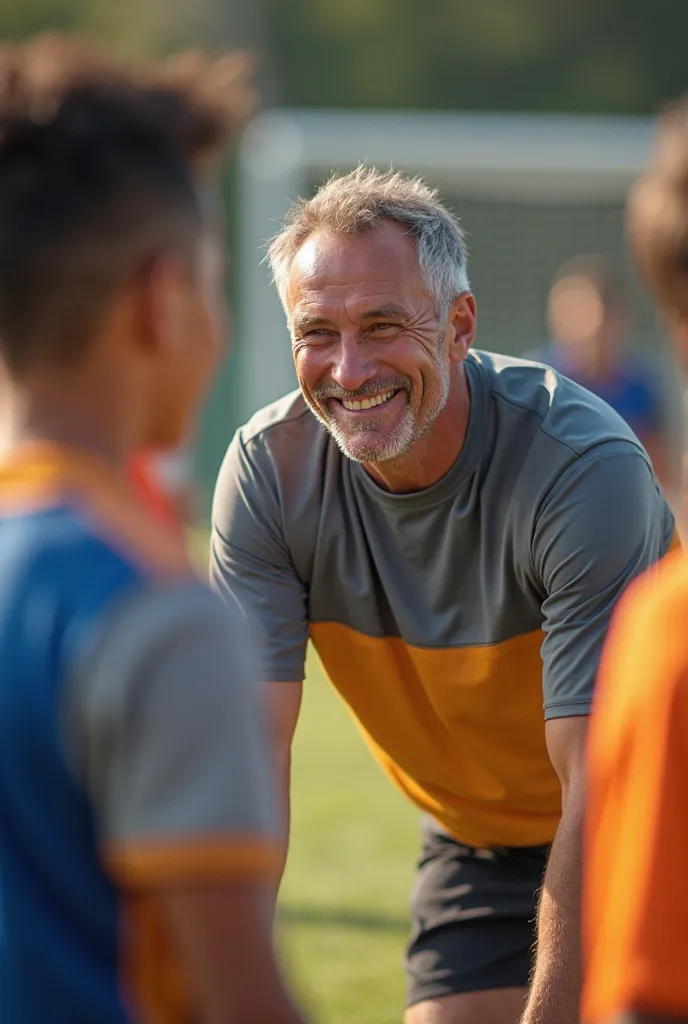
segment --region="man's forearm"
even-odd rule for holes
[[[552,848],[544,880],[538,913],[538,935],[536,956],[529,997],[522,1024],[576,1024],[579,1018],[579,998],[581,982],[580,921],[583,799],[578,795],[568,799]]]
[[[274,918],[276,912],[280,886],[286,867],[288,852],[290,831],[291,809],[290,791],[291,785],[291,753],[288,751],[273,755],[273,764],[282,829],[281,830],[281,858],[277,875],[274,881],[272,892],[271,912]]]
[[[290,803],[292,744],[301,706],[302,690],[302,683],[268,682],[263,684],[266,698],[272,767],[281,824],[281,861],[272,891],[271,911],[273,918],[276,910],[279,891],[287,860],[290,830]]]

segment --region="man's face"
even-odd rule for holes
[[[175,445],[187,434],[203,397],[227,345],[228,327],[228,313],[225,295],[225,251],[219,230],[209,225],[199,240],[191,265],[178,265],[164,283],[156,326],[160,357],[154,388],[160,415],[156,418],[154,443],[161,446]]]
[[[302,393],[317,418],[326,426],[345,455],[359,462],[382,462],[398,459],[426,434],[447,401],[450,385],[447,324],[439,322],[435,301],[426,286],[418,262],[415,243],[402,226],[389,220],[378,228],[356,236],[337,236],[324,232],[311,235],[294,257],[287,280],[286,299],[296,370]]]

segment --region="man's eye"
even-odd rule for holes
[[[372,332],[382,332],[391,331],[397,329],[398,325],[396,324],[385,322],[378,322],[371,325],[370,330]]]

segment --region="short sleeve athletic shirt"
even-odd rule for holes
[[[193,1021],[199,1017],[153,893],[160,886],[270,874],[277,865],[274,811],[251,668],[244,658],[246,628],[237,608],[228,610],[189,570],[178,539],[139,510],[123,482],[83,456],[40,444],[17,453],[0,466],[0,989],[0,1019],[8,1024],[55,1024]]]
[[[615,410],[624,420],[642,441],[665,428],[667,419],[665,401],[656,367],[636,352],[628,352],[613,374],[608,378],[586,378],[569,365],[565,357],[554,345],[537,353],[536,358],[553,367],[560,373],[570,377],[596,394]]]
[[[688,896],[686,873],[688,853],[688,556],[676,553],[657,571],[636,584],[624,599],[612,625],[600,675],[600,692],[589,745],[590,796],[586,859],[588,867],[584,906],[586,975],[582,1016],[587,1024],[609,1024],[631,1010],[678,1019],[688,1018],[688,987],[686,983]]]
[[[542,365],[475,352],[465,361],[471,404],[466,440],[458,459],[443,478],[422,492],[392,495],[379,487],[361,465],[347,459],[296,393],[262,410],[234,437],[224,461],[214,501],[211,576],[217,591],[248,608],[259,623],[266,657],[262,671],[266,680],[301,680],[309,636],[330,679],[353,712],[382,767],[402,791],[461,840],[475,846],[542,844],[552,840],[560,814],[561,789],[546,752],[543,710],[546,718],[585,715],[589,711],[600,651],[613,606],[628,580],[664,555],[673,541],[674,522],[643,448],[622,419],[597,397]]]

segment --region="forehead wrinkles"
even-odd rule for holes
[[[318,231],[309,237],[294,254],[292,264],[299,266],[306,272],[346,277],[355,265],[365,273],[375,273],[383,262],[394,276],[414,274],[421,272],[416,245],[407,232],[391,222],[386,222],[375,229],[351,235],[337,235],[326,229]]]
[[[425,280],[418,261],[415,244],[399,226],[392,223],[385,223],[376,229],[353,236],[339,236],[326,231],[318,232],[307,239],[294,255],[287,273],[288,289],[299,283],[319,289],[326,285],[341,286],[372,285],[384,282],[397,290],[402,281],[406,289],[425,290]]]
[[[390,317],[405,313],[411,317],[418,306],[418,301],[408,301],[411,297],[407,294],[400,294],[391,282],[368,282],[358,287],[350,285],[315,287],[302,291],[294,289],[292,293],[291,315],[301,317],[320,317],[324,319],[340,319],[355,323],[367,313],[389,310]]]

